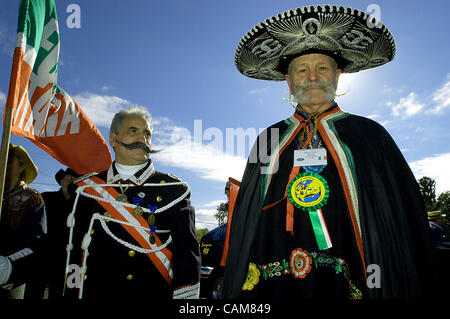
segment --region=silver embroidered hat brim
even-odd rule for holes
[[[318,5],[314,6],[307,6],[286,11],[263,21],[246,33],[239,43],[235,55],[235,63],[238,70],[246,76],[258,79],[278,81],[285,80],[286,64],[294,57],[310,52],[323,52],[340,60],[338,64],[344,73],[351,73],[380,66],[392,60],[395,54],[395,43],[391,32],[379,20],[375,25],[372,17],[366,13],[352,8],[330,5]]]

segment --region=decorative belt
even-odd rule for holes
[[[260,278],[267,280],[280,277],[284,275],[291,275],[295,278],[300,279],[304,279],[310,272],[313,265],[316,268],[326,268],[334,271],[336,275],[342,274],[349,284],[350,292],[349,299],[362,299],[362,292],[352,283],[348,264],[345,260],[328,254],[322,251],[318,252],[309,252],[301,248],[297,248],[292,251],[288,260],[284,259],[281,261],[275,261],[268,264],[260,265],[250,262],[247,276],[244,284],[241,290],[251,290],[259,283]]]

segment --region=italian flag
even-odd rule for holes
[[[70,167],[79,174],[84,174],[92,172],[100,172],[107,169],[111,162],[111,155],[107,144],[100,132],[79,106],[57,83],[59,48],[60,39],[56,9],[54,0],[20,0],[19,19],[9,90],[5,110],[12,107],[11,133],[16,135],[25,137],[44,150],[64,165]]]

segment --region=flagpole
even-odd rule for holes
[[[1,214],[2,210],[3,198],[5,183],[8,156],[11,131],[12,114],[13,108],[9,107],[5,107],[5,113],[1,147],[0,156],[0,221],[1,219]]]
[[[3,198],[5,183],[8,156],[11,132],[12,117],[14,108],[17,106],[18,100],[19,90],[18,86],[19,84],[22,61],[25,53],[20,48],[16,47],[14,51],[13,61],[11,73],[10,82],[7,99],[5,105],[4,118],[2,140],[0,154],[0,221],[2,210]]]

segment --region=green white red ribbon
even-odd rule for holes
[[[321,209],[319,209],[314,211],[310,211],[309,214],[313,229],[316,240],[319,250],[324,250],[332,247],[332,243],[323,216]]]

